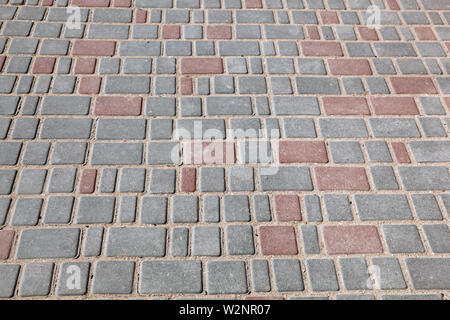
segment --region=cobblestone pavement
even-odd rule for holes
[[[36,298],[231,298],[426,299],[449,299],[450,291],[450,57],[450,0],[10,0],[0,0],[0,261],[0,298]]]

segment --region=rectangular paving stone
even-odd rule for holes
[[[90,262],[71,262],[63,262],[59,267],[59,271],[56,290],[56,295],[61,296],[73,296],[82,295],[86,294],[87,290],[89,274],[90,266]],[[79,277],[75,282],[71,276],[77,276]]]
[[[388,220],[412,220],[412,213],[405,195],[393,195],[371,194],[359,194],[354,196],[356,206],[358,214],[361,220],[365,221]]]
[[[412,203],[416,214],[420,220],[442,220],[442,215],[436,199],[434,195],[430,194],[412,194],[411,197]]]
[[[142,159],[143,145],[140,143],[101,143],[97,142],[92,144],[92,147],[90,155],[90,163],[94,165],[109,165],[132,164],[142,164]]]
[[[87,147],[87,143],[83,142],[54,142],[52,152],[50,158],[50,164],[58,165],[73,164],[81,164],[85,162],[85,156]]]
[[[51,287],[51,283],[53,275],[54,264],[50,262],[43,262],[39,263],[38,262],[34,263],[26,263],[20,280],[20,284],[18,293],[21,297],[44,296],[49,295]]]
[[[423,258],[406,258],[405,261],[406,267],[414,289],[417,290],[448,290],[450,287],[450,279],[448,275],[450,271],[450,258],[431,258],[425,257]]]
[[[72,258],[76,256],[78,252],[78,244],[80,233],[80,229],[76,228],[48,228],[44,229],[27,229],[22,231],[18,240],[18,244],[15,255],[16,259],[30,259],[53,258]]]
[[[368,280],[371,277],[369,276],[366,261],[362,258],[339,258],[338,260],[340,272],[343,279],[345,289],[350,290],[362,290],[369,289]]]
[[[140,272],[139,291],[140,294],[182,293],[201,293],[202,289],[202,270],[201,261],[146,261],[141,264]]]
[[[100,140],[139,140],[145,138],[146,130],[146,121],[143,119],[120,119],[104,118],[98,120],[96,130],[96,138]]]
[[[115,204],[115,197],[84,196],[79,198],[77,211],[75,219],[75,222],[79,224],[111,223],[113,219]]]
[[[302,273],[300,268],[300,264],[299,260],[295,259],[272,259],[272,269],[274,276],[274,289],[278,292],[304,291],[304,286],[302,277]]]
[[[312,291],[337,291],[339,288],[339,286],[333,260],[329,259],[308,259],[306,262],[307,271],[310,285]]]
[[[45,115],[83,115],[88,115],[89,109],[91,98],[83,96],[71,96],[67,97],[59,96],[45,96],[42,101],[42,105],[40,110],[40,114]]]
[[[136,217],[137,197],[133,196],[124,196],[120,198],[118,213],[118,221],[122,223],[130,223],[134,222]]]
[[[434,225],[423,225],[422,228],[433,253],[450,253],[450,231],[447,225],[443,224]]]
[[[250,259],[251,276],[252,284],[254,292],[269,292],[271,287],[270,280],[268,263],[266,260],[258,259]]]
[[[130,294],[132,290],[134,275],[135,262],[118,260],[119,261],[97,261],[94,266],[94,272],[92,288],[92,293],[97,294]]]
[[[423,190],[421,191],[430,190],[450,190],[450,175],[447,168],[442,166],[427,166],[417,167],[413,166],[411,167],[399,167],[398,169],[399,175],[403,185],[406,190],[417,190],[415,191]]]
[[[192,230],[192,255],[197,256],[220,256],[221,252],[221,235],[219,227],[211,226],[195,226]]]
[[[60,118],[59,118],[45,118],[42,123],[40,131],[40,139],[88,139],[90,136],[92,121],[91,119]]]
[[[39,198],[20,198],[16,200],[16,201],[13,213],[11,218],[10,225],[15,226],[33,226],[37,224],[39,217],[43,201],[43,199]]]
[[[233,222],[238,221],[245,222],[250,221],[250,212],[248,196],[246,195],[227,195],[229,194],[223,196],[223,216],[225,222]]]
[[[0,264],[0,298],[9,298],[13,296],[15,289],[17,280],[19,275],[20,265],[16,264]]]
[[[150,92],[150,78],[143,76],[106,76],[104,88],[104,93],[109,94],[121,94],[119,93],[128,94],[145,94]]]
[[[405,118],[370,118],[369,121],[370,126],[375,137],[380,138],[413,138],[420,137],[420,134],[414,120]]]
[[[388,249],[390,253],[417,253],[424,252],[425,250],[418,231],[417,227],[414,225],[383,225],[382,229],[385,240],[387,244]]]
[[[102,247],[102,243],[103,237],[104,232],[103,227],[88,227],[85,234],[84,241],[82,251],[83,256],[88,257],[95,257],[100,255]]]
[[[156,227],[114,227],[108,229],[106,241],[106,256],[111,257],[160,257],[165,256],[166,228]]]
[[[16,191],[19,194],[38,194],[42,193],[43,188],[45,179],[47,174],[47,170],[43,169],[24,169],[21,173],[19,180],[19,185]]]
[[[245,262],[243,261],[225,261],[206,261],[206,292],[209,294],[243,294],[248,292],[247,284],[247,280]]]
[[[178,227],[176,228],[172,228],[171,230],[170,239],[171,237],[170,246],[170,255],[174,257],[184,257],[188,255],[189,241],[188,242],[189,233],[189,229],[184,227]]]
[[[272,103],[275,115],[319,115],[320,111],[318,103],[317,98],[313,97],[300,97],[276,96],[272,96]]]
[[[412,141],[408,143],[414,158],[418,162],[450,162],[450,141]]]
[[[212,195],[204,195],[202,199],[202,203],[203,207],[202,212],[202,220],[205,222],[218,222],[220,219],[220,199],[218,196]]]
[[[250,97],[243,97],[206,97],[206,110],[206,115],[252,115],[252,106]]]
[[[309,169],[305,167],[286,167],[262,167],[258,168],[258,173],[259,187],[261,191],[267,191],[274,190],[281,191],[296,190],[298,191],[303,190],[305,191],[313,189]]]
[[[11,199],[9,198],[0,198],[0,225],[3,225],[5,222],[10,205],[11,201]]]
[[[253,214],[255,221],[260,222],[262,222],[271,221],[271,217],[270,202],[268,195],[254,195],[253,198]]]
[[[319,121],[319,128],[322,136],[326,138],[364,138],[368,137],[367,129],[363,120],[355,118],[340,119],[321,118]]]

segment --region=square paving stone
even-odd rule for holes
[[[206,266],[206,290],[208,294],[242,294],[247,293],[247,282],[245,262],[241,261],[207,261]]]
[[[135,262],[129,261],[96,261],[94,268],[94,274],[92,288],[92,293],[97,294],[130,294],[132,291],[134,275]]]

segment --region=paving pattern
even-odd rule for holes
[[[450,0],[0,0],[0,297],[17,299],[104,298],[225,298],[248,299],[259,297],[278,299],[449,299],[450,291],[450,25]]]

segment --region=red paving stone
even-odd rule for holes
[[[94,110],[93,114],[98,116],[102,115],[115,116],[136,116],[141,114],[142,97],[127,97],[103,96],[96,98],[94,106]]]
[[[196,189],[196,168],[194,167],[185,167],[181,168],[181,178],[180,176],[181,182],[180,187],[180,191],[185,192],[194,192]]]
[[[300,43],[302,51],[305,56],[343,56],[341,45],[339,42],[319,41],[303,41]]]
[[[429,27],[415,27],[414,30],[419,40],[436,40],[436,38],[434,34],[432,29]]]
[[[321,11],[320,14],[321,19],[323,24],[340,24],[339,19],[336,12]]]
[[[405,144],[401,142],[391,142],[391,146],[395,156],[397,162],[402,163],[411,163]]]
[[[95,190],[96,181],[97,171],[96,169],[83,169],[80,179],[79,186],[79,190],[78,188],[79,193],[84,194],[89,194],[94,192]]]
[[[261,226],[258,228],[259,234],[259,238],[261,254],[266,255],[294,255],[298,253],[295,232],[293,227],[289,226]]]
[[[317,27],[313,26],[306,26],[307,30],[308,38],[312,40],[318,40],[320,39],[320,35]]]
[[[331,74],[336,75],[371,75],[372,73],[368,60],[364,59],[327,59]]]
[[[245,6],[245,8],[263,8],[262,4],[262,0],[244,0]]]
[[[76,56],[113,56],[115,52],[115,47],[116,43],[113,41],[89,40],[76,40],[73,45],[72,54]]]
[[[130,8],[132,3],[132,0],[114,0],[114,7],[123,8]]]
[[[231,39],[232,37],[232,30],[231,26],[213,25],[209,25],[207,26],[206,27],[206,31],[207,39]]]
[[[362,40],[375,41],[379,39],[377,34],[376,30],[368,27],[358,27],[358,31]]]
[[[223,64],[221,58],[181,58],[181,74],[219,74],[223,73]]]
[[[358,254],[381,253],[384,251],[383,250],[378,232],[376,226],[359,225],[345,226],[331,226],[327,225],[322,227],[322,232],[324,241],[325,249],[328,254]]]
[[[95,71],[97,59],[93,58],[77,58],[75,64],[74,73],[77,74],[93,74]]]
[[[11,230],[0,230],[0,260],[4,260],[8,259],[14,238],[15,232]]]
[[[180,81],[180,94],[185,95],[192,95],[193,93],[193,85],[192,78],[181,78]]]
[[[147,20],[147,12],[148,11],[139,9],[135,11],[135,22],[138,23],[145,23]]]
[[[399,94],[433,94],[437,93],[436,89],[431,78],[425,77],[391,77],[390,81],[395,92]]]
[[[180,26],[178,25],[163,25],[162,28],[162,35],[163,39],[180,39],[181,35]]]
[[[322,99],[323,103],[323,107],[326,115],[370,115],[369,107],[365,98],[361,97],[325,97]]]
[[[299,199],[297,195],[287,195],[281,194],[283,195],[274,195],[274,207],[277,221],[283,222],[290,221],[301,221],[301,211],[300,206]]]
[[[34,61],[33,70],[33,74],[51,74],[53,71],[55,65],[56,59],[51,57],[37,57]]]
[[[317,188],[321,191],[343,190],[350,191],[355,190],[366,191],[370,189],[366,173],[364,168],[360,167],[315,167],[314,169],[316,180],[316,184]]]
[[[108,7],[110,4],[110,0],[71,0],[71,4],[74,6],[83,7]]]
[[[409,97],[371,97],[370,100],[375,115],[415,115],[419,114],[416,104],[414,99]]]
[[[304,162],[313,163],[324,163],[328,162],[328,159],[325,144],[323,141],[279,141],[279,158],[281,163],[300,163]]]
[[[97,77],[94,76],[90,77],[82,77],[79,84],[79,90],[78,90],[80,94],[97,94],[101,91],[100,90],[102,79],[101,77]]]

